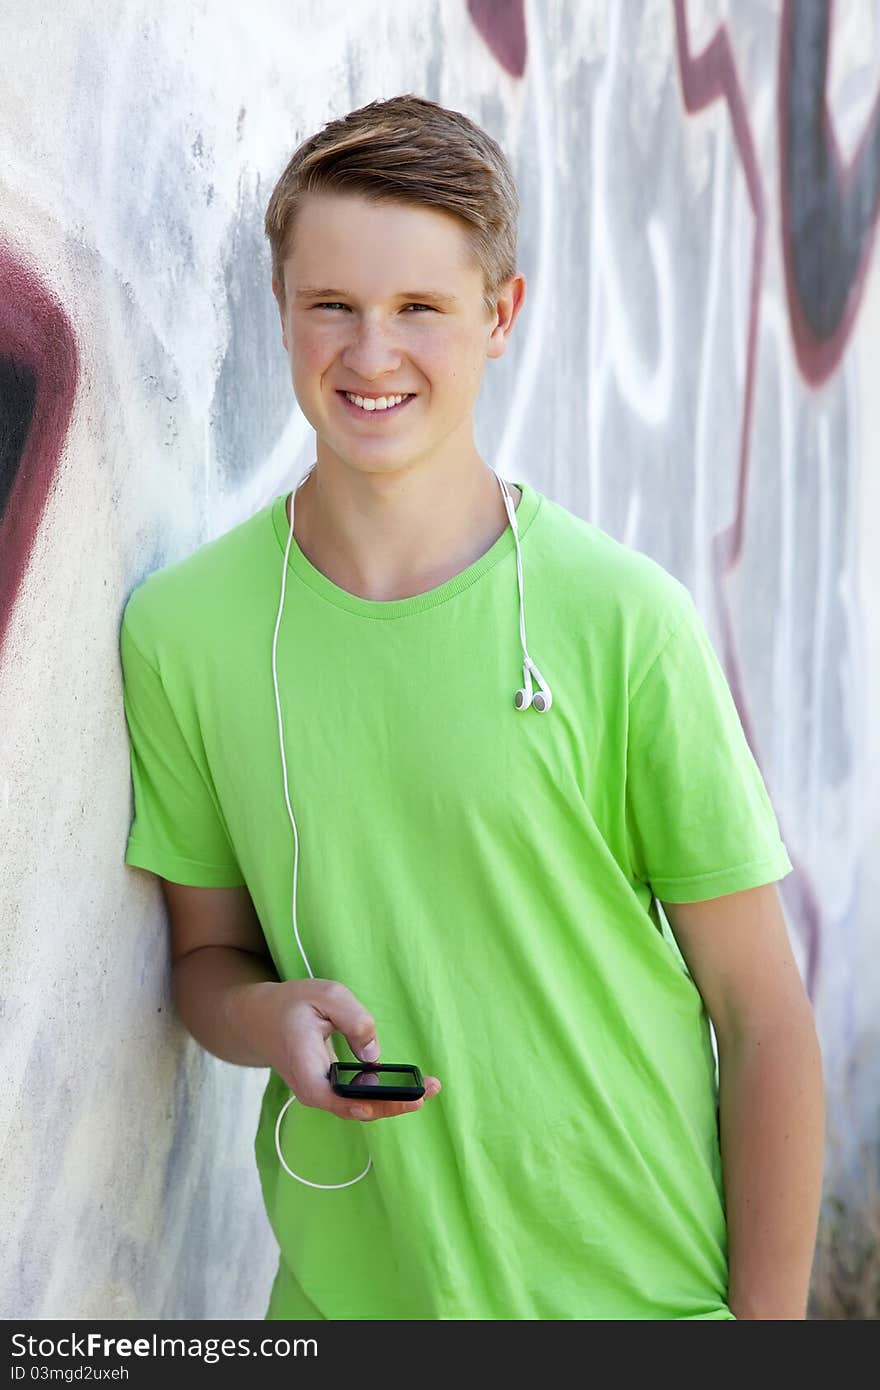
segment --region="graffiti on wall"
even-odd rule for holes
[[[0,558],[0,652],[58,466],[76,393],[78,370],[74,335],[67,315],[35,273],[9,249],[0,247]]]
[[[766,779],[796,871],[781,885],[792,927],[800,943],[808,989],[815,998],[822,978],[824,944],[836,929],[813,876],[812,849],[792,818],[801,802],[816,804],[825,783],[820,740],[823,668],[827,666],[818,630],[812,634],[811,686],[789,654],[774,689],[772,708],[785,718],[803,698],[809,707],[810,775],[805,799],[796,794],[797,731],[774,759],[762,730],[756,668],[743,649],[749,614],[734,597],[742,586],[751,504],[767,497],[757,443],[762,434],[757,401],[771,368],[762,358],[762,334],[771,322],[769,228],[779,225],[789,339],[806,391],[817,390],[842,370],[843,353],[854,329],[875,240],[880,202],[880,98],[874,101],[851,159],[843,164],[826,91],[834,7],[825,0],[782,0],[773,23],[775,67],[763,73],[774,94],[779,179],[756,134],[754,83],[746,83],[731,33],[744,9],[694,45],[688,0],[669,0],[664,12],[673,62],[662,83],[679,94],[678,122],[697,124],[721,110],[726,125],[715,134],[731,148],[751,219],[750,258],[728,350],[715,378],[739,383],[734,406],[736,448],[722,489],[718,475],[697,479],[697,492],[710,486],[731,499],[725,520],[697,537],[694,570],[707,576],[706,601],[718,630],[720,656],[750,747]],[[615,408],[656,431],[695,394],[696,432],[706,431],[706,377],[675,380],[672,282],[686,273],[687,259],[675,263],[662,203],[645,218],[644,254],[657,283],[655,364],[644,357],[627,276],[618,270],[623,255],[614,236],[610,121],[621,71],[634,63],[633,45],[624,53],[623,32],[659,11],[648,4],[607,10],[607,47],[595,96],[583,108],[596,158],[578,174],[590,189],[588,389],[591,394],[590,456],[597,461]],[[0,649],[16,601],[61,455],[77,387],[77,349],[68,316],[22,258],[6,249],[0,262]],[[517,0],[468,0],[467,13],[484,51],[510,80],[526,82],[537,59],[544,63],[536,27],[545,14]],[[231,368],[218,376],[214,453],[241,460],[244,441],[260,427],[241,407],[233,387],[248,362],[229,359]],[[625,541],[649,547],[637,486],[629,479]],[[247,294],[230,291],[230,308],[253,299],[256,258],[232,250],[227,258],[247,280]],[[730,230],[721,217],[710,224],[713,242],[705,292],[708,313],[721,253],[716,247]],[[795,564],[778,491],[779,514],[761,523],[780,534],[780,569]],[[843,464],[828,486],[852,488],[852,449],[847,441]],[[827,607],[817,606],[845,653],[853,641]],[[830,425],[820,428],[821,467],[831,469]],[[249,481],[229,466],[229,493],[244,497]],[[552,161],[541,161],[539,201],[554,176]],[[537,239],[543,241],[554,220],[539,209]],[[247,228],[258,226],[260,208],[252,198]],[[586,515],[602,524],[595,490]],[[537,379],[533,352],[528,361],[530,390]],[[679,511],[694,505],[683,483]],[[789,643],[802,640],[788,613]],[[193,146],[193,159],[204,158],[200,134]],[[848,405],[838,402],[838,417],[846,424]],[[780,592],[794,600],[783,574]],[[674,131],[664,135],[674,158]],[[229,335],[228,354],[243,339]],[[236,129],[239,139],[245,106],[240,107]],[[697,347],[708,355],[708,336]],[[521,397],[515,380],[507,391]]]
[[[783,0],[777,23],[778,66],[775,73],[781,239],[790,337],[805,386],[817,388],[837,369],[854,326],[875,235],[880,201],[880,96],[875,101],[849,164],[843,166],[826,93],[834,6],[827,0]],[[729,521],[706,537],[705,565],[710,577],[711,608],[719,633],[719,654],[749,744],[770,788],[795,871],[781,886],[791,925],[801,946],[806,985],[814,1000],[820,987],[823,940],[842,924],[828,919],[807,853],[801,853],[799,827],[789,824],[785,809],[792,799],[776,793],[752,709],[747,668],[736,635],[743,618],[729,596],[743,560],[749,505],[762,320],[766,296],[768,207],[777,193],[772,169],[762,160],[728,22],[720,22],[696,52],[690,38],[688,0],[670,0],[681,101],[687,118],[697,120],[715,102],[723,108],[752,219],[751,256],[744,290],[741,388],[737,424],[736,470]],[[468,11],[495,60],[513,77],[524,76],[528,43],[527,18],[522,4],[471,0]],[[652,399],[648,372],[637,362],[629,390],[621,364],[627,353],[638,354],[638,345],[612,351],[620,386],[630,403],[655,425],[665,416]],[[663,303],[664,237],[656,216],[647,225]],[[619,7],[609,14],[608,66],[622,62]],[[612,309],[626,323],[624,278],[610,274]],[[607,164],[598,159],[592,197],[606,199]],[[600,94],[592,118],[600,125],[606,115]],[[722,223],[711,228],[716,238],[730,230]],[[809,733],[814,742],[822,736],[814,720]],[[848,896],[844,912],[852,912],[855,893]],[[820,699],[806,691],[813,712]],[[638,541],[632,525],[624,539]],[[593,143],[601,149],[604,137],[600,131]],[[821,633],[812,634],[819,650]]]
[[[845,1029],[859,947],[853,932],[863,840],[856,783],[864,742],[856,531],[862,411],[851,344],[876,246],[880,180],[879,1],[865,0],[620,1],[467,0],[466,6],[348,6],[341,46],[338,14],[322,6],[269,6],[259,49],[250,13],[231,7],[222,17],[159,0],[152,8],[65,6],[48,49],[22,16],[3,30],[8,79],[0,95],[0,385],[0,673],[16,746],[34,746],[28,778],[0,780],[0,811],[16,863],[5,962],[6,1093],[41,1099],[11,1171],[19,1199],[7,1234],[17,1315],[79,1314],[215,1316],[220,1308],[261,1315],[260,1203],[238,1201],[254,1173],[240,1124],[251,1094],[246,1077],[224,1078],[222,1107],[205,1056],[171,1031],[162,987],[167,944],[153,898],[122,901],[123,748],[111,618],[124,586],[254,512],[311,462],[311,432],[293,398],[269,284],[262,211],[292,142],[328,118],[392,90],[412,90],[469,112],[499,138],[516,165],[528,300],[501,371],[487,370],[480,401],[495,466],[507,477],[523,476],[611,534],[653,555],[689,584],[712,632],[751,749],[767,783],[795,869],[780,888],[812,998],[840,1001],[824,1032],[847,1054]],[[94,537],[95,590],[53,572],[101,657],[83,662],[78,641],[50,648],[46,630],[34,635],[35,663],[11,674],[10,621],[54,592],[33,561],[61,466],[77,471],[64,513],[68,538]],[[57,699],[76,680],[89,716],[65,740]],[[53,826],[51,873],[31,862],[45,825]],[[46,947],[53,981],[34,967],[34,942]],[[53,254],[68,298],[47,288]],[[38,693],[41,708],[19,702],[19,690]],[[104,1023],[94,1026],[95,980]],[[82,1289],[83,1248],[93,1277]],[[114,522],[100,529],[105,499]]]
[[[880,92],[876,98],[848,166],[843,163],[827,98],[828,65],[833,15],[833,0],[784,0],[779,51],[778,106],[782,231],[786,286],[792,333],[800,368],[808,382],[818,387],[837,368],[858,312],[880,213]]]
[[[777,101],[782,251],[791,336],[806,384],[819,387],[838,365],[855,321],[880,207],[880,98],[874,106],[849,167],[843,168],[829,109],[827,86],[832,7],[828,0],[784,1],[780,20]],[[716,609],[722,640],[722,660],[750,746],[760,766],[761,752],[757,745],[725,582],[741,561],[746,517],[767,218],[763,181],[742,89],[726,27],[722,23],[700,55],[693,55],[688,39],[686,0],[674,0],[678,65],[685,108],[692,116],[716,100],[725,102],[754,220],[754,229],[745,350],[746,370],[742,405],[735,512],[728,526],[712,538],[712,569]],[[807,986],[814,997],[818,989],[824,916],[809,866],[783,825],[795,871],[783,887],[794,925],[804,943]]]

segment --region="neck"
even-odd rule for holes
[[[456,467],[444,462],[442,470],[421,469],[395,473],[363,473],[350,468],[336,458],[321,459],[295,495],[294,538],[309,562],[340,587],[362,598],[383,601],[406,598],[439,586],[471,565],[494,544],[509,524],[499,483],[493,471],[475,454]],[[514,484],[507,483],[513,505],[517,506],[521,496]]]

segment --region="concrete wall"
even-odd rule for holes
[[[868,1030],[880,997],[877,927],[880,742],[873,710],[880,681],[880,547],[876,545],[880,283],[873,253],[880,195],[880,4],[738,0],[737,6],[660,0],[507,4],[381,0],[329,7],[318,0],[143,4],[74,0],[46,15],[27,0],[7,0],[0,16],[0,721],[1,868],[0,1317],[262,1318],[277,1256],[260,1201],[251,1145],[265,1073],[224,1066],[187,1039],[169,1011],[166,927],[156,880],[122,864],[131,804],[116,638],[123,601],[143,575],[235,525],[300,476],[313,457],[312,432],[295,406],[277,326],[261,220],[271,187],[297,141],[330,118],[372,99],[412,90],[468,112],[501,140],[514,162],[522,199],[521,256],[529,296],[506,358],[488,363],[477,427],[483,457],[658,560],[690,586],[717,647],[796,870],[781,886],[790,930],[819,1021],[828,1072],[835,1153],[871,1137],[877,1050]]]

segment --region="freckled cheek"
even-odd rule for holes
[[[434,373],[436,388],[457,405],[476,396],[480,381],[481,362],[474,358],[467,345],[462,344],[461,352],[450,357],[437,367]]]
[[[460,382],[466,378],[471,378],[479,374],[483,361],[483,353],[472,334],[465,333],[450,339],[443,347],[442,358],[446,375],[455,375]]]
[[[334,360],[336,353],[330,340],[319,335],[301,335],[294,340],[292,358],[294,371],[310,374],[321,370]]]
[[[421,350],[415,347],[411,354],[412,360],[420,370],[440,388],[445,382],[458,389],[467,378],[474,376],[476,364],[473,360],[473,344],[465,338],[459,339],[451,338],[432,348],[425,347]]]
[[[327,343],[313,336],[308,338],[301,336],[294,342],[290,356],[291,362],[291,378],[297,396],[302,403],[311,399],[317,401],[323,394],[326,383],[321,380],[332,369],[336,356],[334,352],[328,350]]]
[[[467,336],[446,338],[442,343],[408,340],[402,335],[398,347],[402,362],[408,360],[434,391],[442,391],[444,383],[456,391],[460,390],[468,380],[478,378],[483,359],[475,357],[472,338]],[[299,333],[291,338],[292,379],[306,390],[315,387],[317,378],[332,367],[346,344],[330,333]]]

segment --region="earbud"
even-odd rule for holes
[[[514,702],[518,711],[532,706],[540,713],[548,711],[552,704],[552,694],[548,686],[534,662],[527,656],[523,664],[524,680],[524,687],[515,693]],[[537,691],[534,690],[532,682],[532,672],[541,688]]]
[[[528,708],[533,703],[534,695],[530,669],[527,658],[523,666],[524,684],[524,688],[519,689],[515,694],[514,701],[516,709],[521,710]]]

